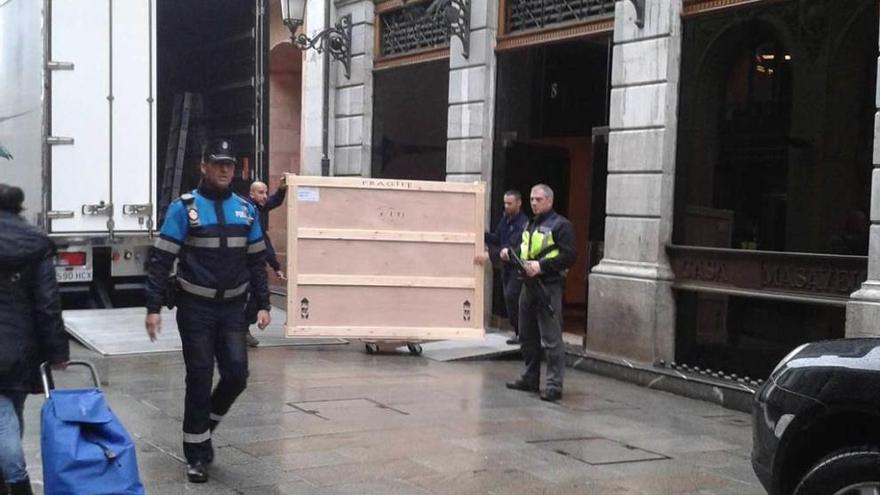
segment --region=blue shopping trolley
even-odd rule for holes
[[[41,414],[41,441],[44,489],[46,495],[143,495],[144,489],[139,477],[135,447],[130,436],[107,405],[100,389],[98,375],[94,366],[86,361],[71,361],[69,366],[85,366],[90,370],[95,386],[91,388],[55,389],[50,367],[44,362],[40,368],[46,397]]]

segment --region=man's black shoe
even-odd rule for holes
[[[513,335],[515,336],[505,342],[509,345],[520,345],[521,343],[520,339],[519,339],[518,335]]]
[[[187,469],[186,473],[188,481],[194,483],[204,483],[208,481],[207,464],[201,461],[197,461],[187,465]]]
[[[558,389],[547,389],[540,394],[540,399],[544,401],[553,402],[559,401],[562,397],[562,391]]]
[[[514,380],[516,381],[506,383],[506,387],[509,389],[516,390],[531,392],[538,392],[539,388],[538,384],[533,384],[526,382],[521,379]]]

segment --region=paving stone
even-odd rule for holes
[[[107,385],[103,386],[108,402],[135,439],[142,478],[151,494],[428,494],[483,495],[487,494],[708,495],[747,495],[763,493],[749,466],[751,438],[748,415],[574,370],[566,375],[566,396],[559,405],[541,402],[536,395],[507,390],[503,383],[518,374],[522,365],[515,361],[439,362],[406,355],[388,354],[368,357],[359,345],[298,348],[261,348],[251,352],[251,382],[213,436],[216,453],[209,484],[187,484],[182,461],[183,364],[179,354],[103,358],[74,345],[73,357],[97,362]],[[42,400],[35,396],[26,402],[24,443],[30,473],[36,481],[41,477],[39,450],[39,417]],[[672,459],[643,460],[659,453]],[[592,466],[583,461],[616,463]]]
[[[301,469],[290,471],[297,476],[313,485],[322,486],[352,484],[371,482],[382,480],[398,480],[411,479],[433,475],[434,471],[410,460],[395,460],[397,461],[360,463],[346,465],[344,469],[336,466]]]

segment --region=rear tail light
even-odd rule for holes
[[[86,265],[86,252],[72,251],[66,252],[59,252],[57,256],[57,265],[62,266],[82,266]]]

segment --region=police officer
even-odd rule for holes
[[[183,354],[186,367],[186,388],[183,430],[183,448],[187,463],[187,477],[190,482],[202,483],[208,480],[207,465],[213,461],[212,432],[246,386],[248,370],[244,314],[246,294],[251,290],[259,308],[257,323],[261,329],[269,325],[269,295],[265,268],[265,243],[256,210],[250,202],[230,190],[237,158],[232,142],[223,138],[207,143],[201,165],[202,180],[197,189],[180,197],[169,206],[161,231],[150,253],[148,264],[146,330],[151,340],[155,340],[160,330],[160,309],[173,262],[179,257],[176,285],[177,322],[183,346]],[[211,393],[215,357],[221,380]]]
[[[519,302],[519,316],[521,346],[526,368],[520,378],[506,384],[507,388],[535,392],[539,390],[542,355],[542,340],[547,353],[546,387],[539,397],[546,401],[558,401],[562,396],[565,355],[561,324],[563,287],[568,270],[575,260],[575,239],[573,227],[570,221],[553,210],[553,190],[545,184],[538,184],[531,189],[530,202],[534,217],[523,231],[519,257],[525,262],[525,281]],[[546,297],[538,292],[543,288],[527,279],[540,279],[546,289]],[[509,260],[508,249],[503,249],[499,256],[504,260]],[[548,301],[553,309],[552,314],[545,305]]]

